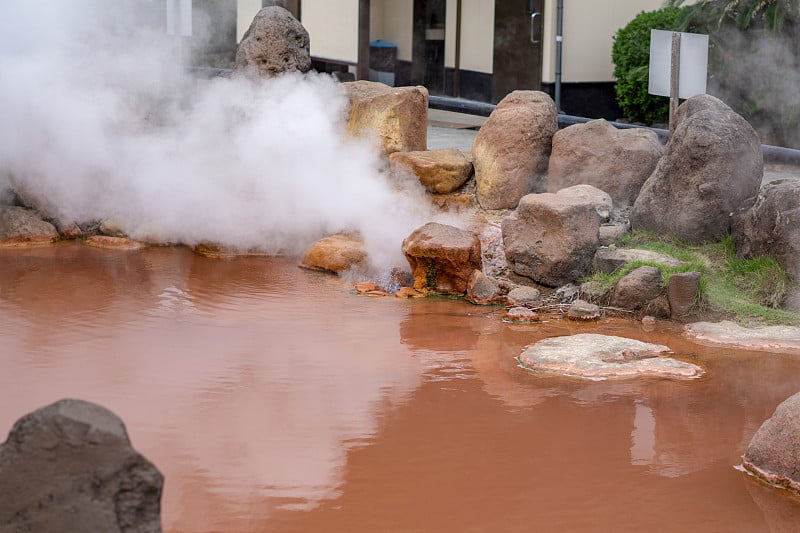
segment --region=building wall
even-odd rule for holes
[[[262,0],[237,0],[237,28],[236,33],[237,43],[240,42],[242,37],[250,25],[253,19],[262,6]]]
[[[395,43],[398,48],[398,60],[405,61],[412,61],[413,11],[413,0],[372,0],[371,9],[371,20],[370,39],[380,39]]]

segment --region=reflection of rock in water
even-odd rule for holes
[[[798,524],[800,524],[800,497],[788,495],[783,491],[769,487],[754,479],[743,475],[743,481],[749,494],[755,503],[762,511],[770,533],[794,533],[798,531]]]

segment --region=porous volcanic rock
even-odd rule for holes
[[[750,206],[740,209],[732,218],[732,231],[737,257],[771,256],[776,258],[796,280],[800,281],[800,178],[787,178],[769,182],[762,186],[757,196]]]
[[[772,417],[764,422],[752,438],[743,457],[743,465],[748,471],[772,484],[780,486],[800,493],[800,393],[797,393],[778,405]]]
[[[520,201],[516,210],[501,223],[507,261],[515,273],[528,277],[541,284],[552,287],[557,287],[576,280],[590,271],[592,259],[599,244],[600,218],[593,203],[582,198],[561,193],[526,194]]]
[[[45,244],[55,241],[58,237],[58,232],[53,225],[41,219],[33,212],[25,208],[14,206],[0,206],[0,246],[18,246],[36,244]]]
[[[631,225],[634,230],[643,229],[663,235],[674,235],[687,242],[698,243],[712,241],[730,233],[731,215],[749,199],[757,194],[763,175],[763,159],[758,135],[748,123],[721,101],[709,95],[699,95],[689,99],[680,106],[675,118],[676,128],[668,143],[666,153],[642,188],[631,213]]]
[[[15,423],[6,442],[0,445],[0,532],[11,533],[56,531],[90,533],[161,533],[160,502],[163,480],[161,473],[131,446],[124,424],[117,416],[101,406],[84,401],[67,399],[56,402],[24,416]]]
[[[402,250],[411,267],[414,279],[414,289],[423,292],[449,293],[459,295],[465,294],[470,277],[475,270],[482,270],[480,241],[474,233],[451,226],[437,223],[429,223],[413,231],[403,242]]]
[[[593,259],[593,268],[595,271],[609,274],[614,272],[625,265],[634,261],[645,261],[658,263],[668,267],[678,267],[685,264],[683,261],[668,255],[648,250],[635,249],[631,248],[601,247],[596,252]]]
[[[707,345],[728,347],[740,349],[788,353],[800,353],[800,327],[788,326],[764,326],[747,328],[731,321],[722,321],[718,323],[702,322],[687,324],[684,328],[683,335],[699,343]]]
[[[382,83],[365,81],[344,82],[349,98],[348,133],[353,136],[374,139],[385,156],[395,152],[425,151],[427,147],[427,120],[428,92],[426,88],[421,86],[407,87],[390,87]]]
[[[700,367],[665,356],[672,351],[666,346],[647,343],[633,339],[596,334],[579,334],[569,336],[553,337],[541,340],[527,347],[518,358],[522,367],[529,370],[592,379],[627,378],[652,375],[669,378],[695,378],[701,376],[703,371]]]
[[[664,289],[660,269],[649,266],[643,266],[634,269],[618,281],[611,293],[610,304],[615,307],[633,310],[647,309],[652,301],[660,297]],[[652,309],[649,309],[653,315]]]
[[[477,187],[477,198],[480,205],[487,209],[514,209],[525,194],[545,192],[547,168],[551,150],[552,136],[557,130],[557,112],[553,100],[545,93],[537,91],[514,91],[501,100],[479,131],[473,142],[473,154]]]
[[[567,127],[555,133],[549,162],[547,192],[554,192],[567,187],[580,184],[591,185],[609,194],[615,205],[628,206],[633,204],[643,184],[652,173],[665,150],[655,132],[642,128],[618,129],[602,119]]]
[[[500,297],[501,292],[497,283],[493,280],[489,278],[479,270],[474,270],[468,281],[466,294],[469,301],[478,304],[490,304],[496,302]]]
[[[263,77],[274,77],[289,71],[307,72],[311,70],[310,41],[308,33],[299,21],[288,10],[278,6],[269,6],[263,8],[257,13],[236,49],[234,72]]]
[[[367,257],[362,240],[353,236],[339,234],[323,238],[317,241],[306,251],[299,264],[303,268],[339,273],[363,263]]]
[[[464,153],[456,148],[444,150],[397,152],[390,154],[389,161],[393,173],[409,172],[415,175],[423,186],[430,192],[441,194],[451,193],[463,185],[473,173],[473,164]]]

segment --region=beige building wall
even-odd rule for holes
[[[613,81],[613,64],[611,60],[611,52],[613,37],[617,30],[623,27],[641,11],[650,11],[663,7],[665,0],[617,0],[609,1],[587,0],[564,0],[562,67],[562,81],[566,83],[571,82]],[[556,0],[547,0],[545,11],[545,47],[543,51],[543,81],[553,83],[555,79]]]
[[[494,2],[489,0],[462,0],[461,61],[461,69],[487,73],[491,73],[493,68],[494,28]],[[455,17],[455,7],[451,12]]]
[[[249,27],[253,19],[262,6],[262,0],[237,0],[237,43],[240,42],[244,34]]]
[[[356,63],[358,55],[358,0],[316,0],[312,1],[306,0],[301,3],[302,23],[309,33],[311,42],[310,50],[313,57],[329,58]],[[382,12],[380,4],[373,10],[377,13]],[[377,5],[381,2],[372,2]],[[376,19],[372,17],[371,23]]]
[[[413,23],[413,0],[372,0],[371,9],[371,17],[370,40],[381,39],[395,43],[398,47],[398,60],[412,61]]]

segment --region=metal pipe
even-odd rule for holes
[[[370,45],[370,10],[371,4],[370,0],[359,0],[358,23],[358,58],[356,78],[359,80],[369,80]]]
[[[461,75],[460,70],[461,48],[461,33],[462,11],[462,0],[457,0],[456,11],[455,50],[455,55],[454,76],[453,80],[454,88],[453,93],[455,97],[460,97],[460,91]]]
[[[555,91],[554,99],[557,111],[562,112],[561,102],[562,66],[563,23],[563,0],[558,0],[557,5],[556,43],[556,52]]]

